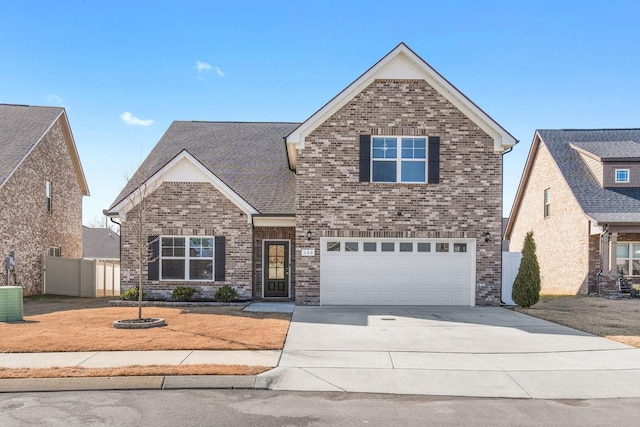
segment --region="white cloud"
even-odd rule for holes
[[[206,62],[196,61],[196,68],[200,73],[204,71],[208,71],[211,70],[212,66]]]
[[[225,74],[217,65],[216,67],[215,65],[214,70],[218,75],[220,77],[224,77],[225,75]]]
[[[49,94],[48,100],[51,102],[59,105],[63,105],[65,101],[64,100],[63,98],[55,94],[51,94],[50,96]]]
[[[124,113],[120,115],[121,119],[127,124],[133,126],[149,126],[153,124],[154,120],[149,119],[145,120],[140,119],[134,116],[129,112],[124,112]]]

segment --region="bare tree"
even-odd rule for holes
[[[97,215],[90,218],[86,221],[84,221],[84,225],[91,228],[105,228],[117,234],[119,233],[118,227],[114,223],[110,221],[109,217],[105,215]]]

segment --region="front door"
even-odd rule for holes
[[[289,242],[283,241],[269,241],[264,244],[265,248],[264,257],[265,257],[263,269],[264,269],[264,297],[289,297]]]

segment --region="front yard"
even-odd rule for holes
[[[525,314],[537,317],[626,344],[640,348],[640,299],[621,299],[615,300],[596,297],[572,296],[543,296],[539,302],[529,309],[520,308],[516,309]]]
[[[158,307],[143,307],[143,317],[160,317],[166,320],[167,326],[149,329],[130,330],[114,329],[111,324],[115,320],[137,317],[137,307],[109,307],[107,299],[54,298],[41,296],[24,299],[24,322],[0,322],[0,353],[23,352],[68,352],[91,351],[145,350],[279,350],[283,347],[291,318],[291,314],[243,312],[241,306],[162,308]],[[266,370],[262,367],[198,365],[187,366],[155,367],[130,367],[118,370],[68,369],[28,370],[0,369],[0,378],[16,377],[71,376],[156,375],[176,375],[219,374],[223,375],[252,374]]]

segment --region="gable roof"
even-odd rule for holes
[[[293,214],[295,210],[295,176],[288,166],[283,137],[299,124],[295,123],[175,121],[168,129],[113,203],[110,211],[138,189],[136,183],[145,183],[178,156],[185,151],[218,179],[258,212],[264,214]]]
[[[92,228],[83,226],[83,257],[93,259],[120,259],[120,237],[118,234],[107,228]]]
[[[310,133],[375,80],[380,78],[407,79],[424,79],[439,93],[456,107],[480,128],[493,138],[495,151],[503,152],[516,144],[517,140],[508,132],[407,46],[402,41],[401,43],[311,116],[292,131],[286,138],[288,155],[291,165],[295,168],[296,158],[296,148],[304,148],[305,139]]]
[[[532,145],[514,203],[505,234],[508,240],[524,192],[539,144],[544,144],[547,148],[584,214],[598,225],[640,223],[640,188],[619,187],[615,188],[602,188],[578,153],[572,146],[606,155],[619,152],[620,146],[628,146],[628,143],[640,144],[640,129],[568,129],[566,130],[536,130]],[[636,149],[632,145],[632,151]]]
[[[0,104],[0,147],[2,151],[0,158],[0,188],[12,176],[25,159],[34,149],[59,118],[63,121],[62,125],[69,153],[71,157],[83,196],[89,194],[88,188],[64,108],[60,107],[50,107],[19,105]]]

